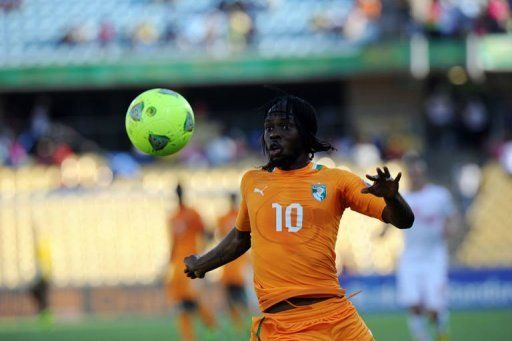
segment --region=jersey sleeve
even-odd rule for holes
[[[364,181],[353,173],[347,171],[343,171],[338,182],[338,190],[340,194],[340,199],[346,208],[347,206],[352,210],[370,217],[376,218],[382,221],[382,213],[386,205],[384,199],[370,194],[361,193],[362,189],[367,187]]]
[[[246,191],[248,179],[248,172],[242,178],[240,187],[241,197],[240,205],[238,213],[236,220],[235,227],[240,231],[249,232],[251,231],[250,222],[247,204],[246,199]]]

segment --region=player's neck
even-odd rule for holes
[[[296,159],[292,162],[286,165],[283,165],[277,167],[281,170],[287,171],[299,169],[306,167],[310,162],[309,156],[306,154],[302,154],[304,155],[301,155]]]

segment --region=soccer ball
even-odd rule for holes
[[[190,105],[185,98],[178,93],[171,90],[158,88],[145,91],[136,97],[131,103],[126,114],[125,125],[128,136],[133,145],[140,150],[145,153],[157,156],[166,156],[177,152],[183,148],[188,142],[192,135],[194,130],[195,122],[193,111]]]

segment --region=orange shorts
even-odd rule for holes
[[[344,297],[336,297],[307,306],[302,306],[286,311],[272,314],[264,313],[262,317],[254,317],[251,330],[251,341],[257,341],[277,340],[284,341],[324,341],[341,340],[374,341],[373,335],[357,312],[351,302]]]

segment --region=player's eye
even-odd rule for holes
[[[288,130],[289,129],[289,125],[287,124],[282,124],[281,127],[283,130]]]
[[[273,129],[273,127],[271,126],[265,126],[264,128],[265,132],[271,132]]]

